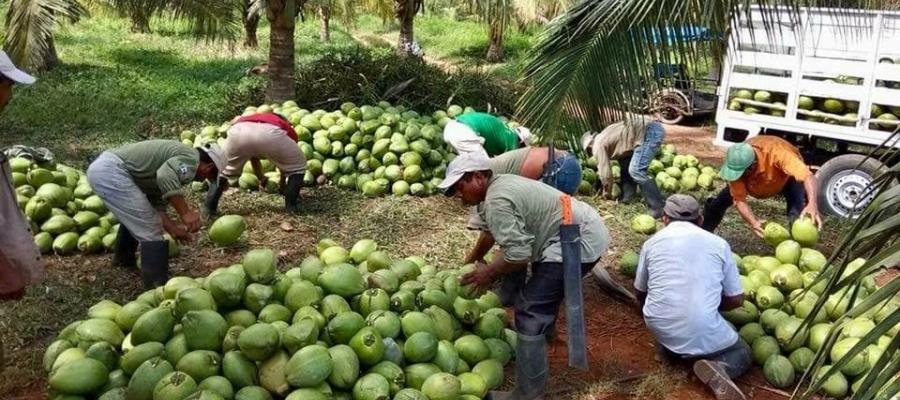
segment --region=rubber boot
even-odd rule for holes
[[[303,176],[300,174],[294,174],[287,177],[284,194],[285,198],[285,207],[287,212],[291,213],[295,213],[299,212],[299,203],[300,189],[302,184]]]
[[[516,374],[515,387],[512,392],[491,391],[488,397],[492,400],[543,400],[545,392],[548,373],[548,364],[546,344],[546,339],[544,335],[529,336],[519,333],[517,339],[515,370]]]
[[[137,254],[136,254],[138,242],[131,234],[125,226],[120,224],[117,233],[116,243],[114,249],[114,253],[112,259],[112,265],[122,267],[137,267]]]
[[[622,192],[620,197],[619,202],[623,204],[631,204],[634,202],[634,198],[636,193],[636,185],[632,182],[627,183],[623,182],[621,185]]]
[[[662,211],[665,203],[665,200],[653,180],[648,180],[643,182],[638,183],[646,203],[648,207],[651,211],[651,215],[655,218],[659,219],[662,215]]]
[[[707,360],[698,360],[693,365],[693,370],[695,374],[702,382],[708,386],[718,400],[745,400],[746,396],[742,392],[729,376],[720,362]]]
[[[152,289],[165,284],[168,279],[169,260],[168,243],[165,239],[160,241],[151,241],[141,242],[141,276],[145,289]]]
[[[204,205],[207,215],[216,215],[218,204],[222,194],[228,185],[228,181],[225,177],[220,177],[214,180],[212,179],[209,180],[209,189],[208,189]]]

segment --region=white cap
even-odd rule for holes
[[[20,84],[33,84],[36,80],[34,77],[17,68],[9,57],[4,51],[0,51],[0,74],[13,81]]]
[[[592,144],[595,134],[589,131],[584,133],[581,139],[582,150],[587,150]]]
[[[216,166],[218,171],[220,175],[224,170],[227,164],[226,163],[224,152],[222,148],[218,144],[214,143],[209,143],[199,147],[199,148],[207,154],[211,158],[213,162]]]
[[[437,187],[443,191],[445,195],[450,196],[454,195],[452,189],[456,182],[460,180],[465,173],[469,172],[491,170],[490,161],[485,153],[479,151],[475,151],[462,154],[453,159],[449,164],[447,168],[444,180]]]
[[[520,127],[515,128],[516,134],[517,134],[519,138],[521,143],[523,143],[527,145],[530,144],[530,140],[532,136],[532,132],[528,128],[520,126]]]

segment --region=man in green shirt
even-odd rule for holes
[[[226,163],[221,149],[214,143],[196,149],[173,140],[150,140],[130,144],[104,152],[87,169],[88,181],[96,193],[120,222],[113,259],[113,265],[133,267],[137,262],[135,253],[139,242],[141,251],[141,274],[145,287],[151,288],[165,283],[168,278],[168,244],[162,233],[167,232],[178,241],[191,241],[191,233],[196,232],[201,228],[200,214],[188,205],[181,188],[189,182],[215,178]],[[167,205],[173,205],[184,227],[179,225],[167,215]]]
[[[520,147],[528,143],[532,135],[526,127],[518,127],[514,129],[510,129],[503,120],[493,115],[486,113],[473,112],[460,115],[454,120],[449,121],[444,128],[444,140],[460,154],[476,151],[486,153],[487,156],[492,157]]]
[[[592,207],[540,182],[511,174],[494,175],[488,158],[481,153],[474,152],[461,155],[453,160],[448,167],[446,177],[438,187],[447,195],[459,197],[466,206],[482,205],[481,219],[501,250],[491,263],[476,262],[476,270],[464,276],[460,283],[485,289],[501,276],[530,268],[531,274],[515,298],[515,326],[518,333],[516,373],[516,389],[510,393],[493,393],[491,398],[525,400],[542,399],[547,378],[546,335],[554,324],[564,295],[562,255],[559,232],[563,219],[564,202],[571,205],[572,221],[580,226],[582,274],[587,273],[606,252],[610,241],[608,232],[600,215]]]

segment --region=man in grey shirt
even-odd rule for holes
[[[693,197],[676,193],[666,200],[663,217],[666,227],[644,243],[641,250],[634,285],[638,293],[645,322],[658,341],[660,351],[666,358],[691,361],[696,375],[712,389],[718,399],[736,400],[745,398],[732,379],[742,375],[750,366],[750,350],[731,326],[725,321],[719,312],[739,308],[743,302],[743,290],[739,280],[739,274],[729,244],[721,238],[701,228],[702,220],[699,211],[699,204]]]
[[[515,297],[515,325],[518,335],[516,373],[516,389],[510,393],[493,393],[492,399],[542,399],[547,376],[546,342],[545,335],[556,320],[560,304],[564,298],[563,270],[559,229],[563,219],[564,204],[570,206],[573,222],[580,226],[582,272],[587,273],[607,250],[609,243],[609,234],[599,213],[590,206],[540,182],[511,174],[493,175],[489,159],[481,153],[473,152],[461,155],[449,164],[445,180],[438,186],[446,195],[459,197],[466,206],[482,205],[482,220],[500,248],[500,253],[488,264],[477,262],[475,271],[464,276],[460,283],[484,289],[503,275],[523,270],[530,266],[531,275]]]

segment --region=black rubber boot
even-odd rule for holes
[[[665,202],[665,200],[662,195],[657,186],[653,180],[648,180],[637,184],[640,188],[645,201],[653,217],[658,219],[662,216],[662,212]]]
[[[209,187],[204,204],[204,207],[207,215],[213,215],[217,214],[217,207],[222,194],[228,185],[228,180],[223,177],[219,177],[217,180],[209,179]]]
[[[112,265],[122,267],[137,267],[137,256],[136,254],[138,242],[131,234],[125,226],[120,223],[117,233],[116,243],[114,249],[114,253],[112,259]]]
[[[517,337],[516,359],[515,366],[516,377],[514,390],[510,392],[491,391],[488,399],[495,400],[544,400],[545,388],[548,375],[548,363],[546,345],[546,339],[544,335],[529,336],[519,333]]]
[[[287,177],[286,184],[284,191],[286,211],[290,213],[296,213],[300,211],[299,203],[300,189],[303,182],[303,176],[300,174],[294,174]]]
[[[621,185],[621,190],[622,190],[619,202],[623,204],[631,204],[634,202],[634,198],[636,193],[636,185],[632,182],[625,182],[623,181]]]
[[[161,241],[151,241],[141,242],[141,277],[146,289],[152,289],[165,284],[168,279],[169,260],[168,243],[165,239]]]

